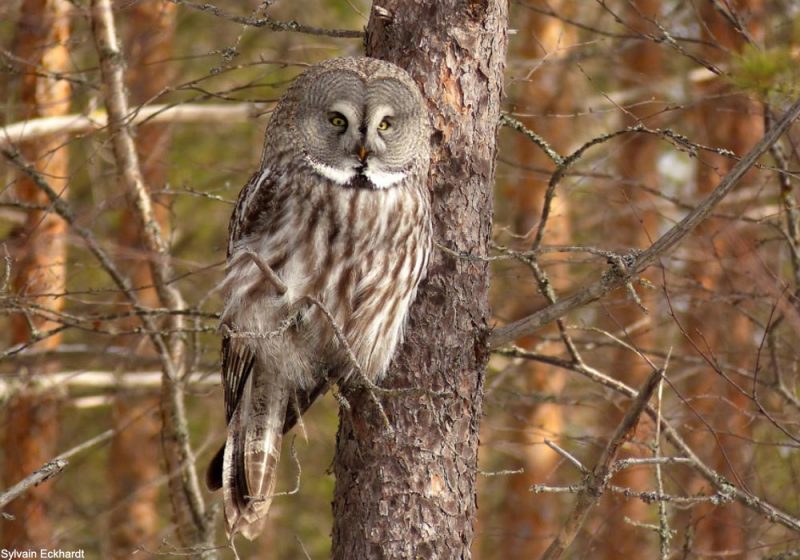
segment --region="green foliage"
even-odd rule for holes
[[[765,101],[770,103],[779,102],[784,99],[795,96],[800,92],[800,54],[786,45],[765,49],[761,49],[752,45],[747,45],[743,52],[734,59],[733,70],[731,74],[731,79],[736,86],[742,89],[753,93]]]

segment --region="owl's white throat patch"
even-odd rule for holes
[[[324,177],[340,185],[347,185],[357,174],[356,170],[351,168],[347,169],[336,168],[316,161],[310,158],[307,158],[310,165],[315,171]]]
[[[372,187],[379,190],[388,188],[396,184],[407,176],[407,172],[398,172],[375,170],[367,168],[360,171],[353,168],[338,168],[316,161],[309,157],[307,159],[312,168],[322,176],[340,185],[349,185],[360,174],[369,181]]]
[[[403,172],[375,171],[375,170],[366,169],[363,173],[366,178],[378,189],[385,189],[397,183],[406,177],[407,173]]]

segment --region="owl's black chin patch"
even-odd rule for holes
[[[369,179],[363,174],[364,168],[362,167],[357,170],[358,172],[350,181],[348,184],[349,187],[354,188],[374,190],[376,188]]]

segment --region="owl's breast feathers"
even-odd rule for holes
[[[309,175],[302,181],[288,181],[286,170],[272,177],[268,172],[256,174],[240,197],[236,212],[239,225],[230,227],[239,234],[239,240],[232,240],[226,282],[227,302],[222,321],[234,328],[269,332],[278,329],[295,303],[307,296],[317,299],[327,308],[344,334],[363,372],[373,381],[383,373],[401,336],[406,313],[426,266],[430,250],[430,235],[428,194],[418,181],[403,181],[389,189],[351,188]],[[346,355],[336,341],[329,321],[319,309],[310,306],[303,314],[303,341],[309,354],[309,368],[318,369],[320,358],[332,366],[348,366]],[[247,251],[256,252],[288,288],[285,293],[279,295],[253,260],[243,257]],[[298,372],[301,385],[315,371]]]

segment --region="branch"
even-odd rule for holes
[[[489,336],[489,347],[497,348],[536,331],[543,326],[573,310],[595,301],[629,281],[634,276],[643,271],[671,250],[693,231],[711,212],[716,205],[733,189],[741,178],[780,137],[800,114],[800,99],[798,99],[752,149],[737,163],[708,197],[682,220],[658,239],[647,249],[636,256],[624,272],[615,266],[599,280],[577,292],[524,318],[497,329]]]
[[[4,400],[16,393],[51,389],[55,388],[66,389],[91,389],[100,390],[133,389],[152,390],[161,388],[163,372],[159,371],[148,371],[128,372],[121,374],[110,371],[102,371],[82,370],[49,373],[41,376],[15,376],[5,375],[0,378],[0,400]],[[209,372],[194,372],[184,379],[184,383],[204,387],[215,387],[221,383],[217,375],[213,375]]]
[[[123,60],[116,33],[110,0],[91,0],[92,33],[100,61],[101,78],[105,89],[105,100],[115,161],[126,191],[132,200],[141,228],[144,246],[154,254],[149,263],[157,293],[162,305],[171,310],[179,310],[185,307],[181,294],[169,282],[171,276],[168,248],[152,210],[152,201],[143,181],[137,154],[127,118],[129,111],[124,85]],[[213,535],[200,488],[189,438],[183,394],[180,384],[184,361],[184,341],[180,333],[170,337],[169,354],[158,348],[164,368],[162,382],[162,439],[168,471],[181,473],[178,477],[170,478],[170,496],[175,514],[180,538],[186,546],[205,545],[212,543]],[[179,314],[169,316],[171,331],[182,331],[183,317]],[[202,556],[215,557],[213,550],[208,550]]]
[[[212,4],[201,4],[185,0],[169,0],[170,2],[204,12],[210,13],[218,17],[237,23],[258,28],[264,27],[276,32],[293,32],[312,35],[340,38],[362,38],[366,35],[362,31],[320,28],[304,25],[292,20],[288,21],[279,21],[265,15],[261,17],[253,17],[241,16],[229,13]]]
[[[267,104],[246,102],[227,104],[197,104],[189,103],[177,105],[147,105],[133,108],[131,114],[126,117],[128,126],[136,126],[146,123],[242,123],[255,118],[267,108]],[[108,125],[108,116],[106,110],[96,110],[87,115],[77,114],[31,119],[0,127],[0,149],[55,134],[76,133],[101,130]]]
[[[654,408],[647,405],[644,410],[652,420],[660,425],[660,429],[666,439],[717,491],[721,496],[729,495],[746,507],[762,515],[771,522],[780,524],[793,531],[800,533],[800,520],[779,509],[767,502],[748,492],[741,490],[703,462],[672,426]],[[624,383],[609,376],[585,364],[577,363],[551,356],[537,354],[517,348],[498,350],[498,354],[513,357],[518,357],[538,361],[576,372],[601,385],[629,398],[637,398],[637,391]]]
[[[654,370],[639,390],[638,394],[630,406],[611,439],[602,453],[594,469],[586,475],[584,487],[579,491],[576,503],[566,522],[555,539],[542,556],[542,560],[557,560],[572,542],[584,523],[591,509],[597,503],[609,484],[613,473],[612,465],[619,450],[630,433],[634,430],[652,395],[661,380],[669,359],[661,368]]]
[[[0,508],[4,507],[23,493],[60,473],[68,464],[67,460],[58,459],[49,462],[0,495]]]
[[[115,431],[108,430],[62,453],[9,489],[0,494],[0,509],[4,507],[9,503],[28,490],[57,475],[68,465],[67,459],[85,450],[110,439]]]

